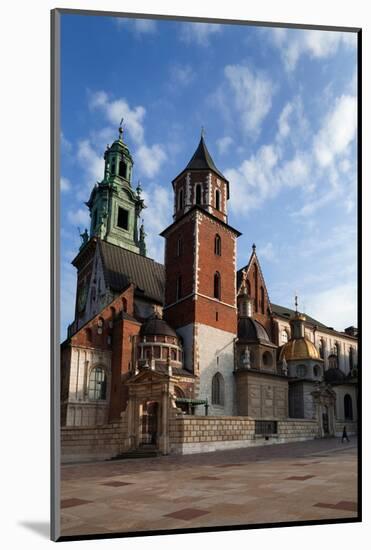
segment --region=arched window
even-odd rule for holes
[[[178,196],[178,208],[179,210],[183,209],[183,201],[184,203],[183,194],[183,189],[180,189]]]
[[[283,329],[281,332],[281,344],[284,344],[288,342],[288,333],[286,329]]]
[[[126,298],[122,298],[122,307],[124,312],[127,312],[127,302]]]
[[[111,174],[114,175],[115,175],[116,172],[115,159],[112,159],[111,162]]]
[[[260,299],[261,313],[264,313],[265,309],[265,298],[264,289],[262,285],[260,288]]]
[[[182,277],[180,276],[178,276],[176,286],[176,299],[179,300],[182,296]]]
[[[220,210],[220,191],[218,190],[216,190],[215,195],[215,208],[218,210]]]
[[[91,328],[87,328],[85,331],[87,342],[90,343],[92,342],[92,332]]]
[[[353,420],[353,416],[352,399],[350,395],[348,394],[347,393],[344,397],[344,416],[345,420]]]
[[[176,361],[177,359],[177,353],[176,349],[172,348],[171,351],[171,359],[172,361]]]
[[[214,246],[214,251],[216,255],[221,256],[221,239],[219,235],[217,234],[215,235]]]
[[[221,298],[221,279],[219,271],[214,274],[214,298],[218,299],[219,301]]]
[[[217,405],[224,405],[224,380],[222,375],[218,372],[213,376],[212,381],[212,404]]]
[[[88,395],[90,400],[106,400],[106,375],[105,370],[101,367],[96,367],[91,370],[89,378],[88,391]]]
[[[318,378],[320,376],[321,370],[319,365],[315,365],[313,368],[313,373],[316,378]]]
[[[272,355],[270,352],[266,351],[263,354],[262,358],[264,366],[271,367],[273,364],[273,360]]]
[[[297,377],[302,378],[304,378],[306,375],[307,370],[305,365],[298,365],[296,369],[296,371]]]
[[[201,184],[197,184],[196,186],[195,193],[195,204],[197,205],[201,205],[202,201],[202,189]]]
[[[123,178],[127,179],[127,165],[125,161],[121,160],[119,164],[119,176],[123,177]]]

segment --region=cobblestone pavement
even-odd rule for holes
[[[191,455],[63,465],[61,469],[61,534],[71,536],[106,533],[239,525],[255,525],[260,523],[349,518],[357,518],[357,454],[356,439],[342,445],[338,439],[329,439]]]

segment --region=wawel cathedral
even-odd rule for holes
[[[173,222],[160,233],[165,241],[164,265],[146,256],[145,231],[139,221],[144,205],[140,186],[132,188],[133,159],[119,127],[119,137],[104,153],[104,178],[95,185],[87,202],[91,220],[90,230],[81,235],[82,243],[73,264],[77,271],[75,318],[68,328],[68,336],[61,346],[61,399],[62,455],[73,456],[73,446],[79,456],[106,457],[148,450],[164,454],[175,452],[197,452],[234,447],[339,435],[346,424],[349,435],[357,432],[357,330],[354,326],[339,332],[298,311],[274,304],[270,300],[255,244],[244,268],[237,270],[237,242],[240,232],[228,223],[229,183],[215,165],[202,136],[195,152],[186,166],[173,180]],[[93,434],[89,448],[82,445]]]

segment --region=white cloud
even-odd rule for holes
[[[170,68],[170,73],[172,81],[172,86],[185,86],[190,84],[194,79],[195,75],[193,70],[190,65],[186,64],[187,65],[175,65]]]
[[[221,32],[222,28],[221,24],[198,22],[200,23],[181,23],[181,30],[179,35],[181,40],[187,43],[196,44],[203,46],[208,46],[211,36],[217,34]]]
[[[286,68],[289,71],[294,70],[301,56],[307,55],[312,58],[317,59],[322,59],[327,58],[335,54],[341,46],[349,48],[355,48],[357,43],[357,38],[355,33],[350,33],[334,31],[306,30],[280,29],[271,29],[266,31],[271,34],[272,40],[281,50],[281,54]]]
[[[63,192],[68,192],[71,188],[71,183],[69,179],[64,177],[61,177],[60,180],[60,190]]]
[[[272,102],[272,98],[275,88],[272,81],[268,77],[261,73],[254,73],[249,67],[242,65],[229,65],[225,67],[224,72],[229,90],[225,88],[225,84],[219,92],[219,97],[225,105],[228,105],[237,111],[240,123],[244,132],[254,134],[258,134],[263,121],[271,109]]]
[[[233,143],[233,139],[229,136],[224,136],[216,141],[216,143],[218,150],[220,154],[225,154]]]
[[[143,192],[143,197],[147,206],[142,214],[144,219],[145,230],[147,234],[146,242],[147,244],[147,255],[159,262],[164,263],[164,238],[158,235],[172,222],[173,201],[172,190],[168,187],[163,187],[157,184],[153,184],[148,186]]]
[[[157,144],[152,145],[154,146],[149,147],[145,145],[141,145],[136,151],[136,160],[139,169],[142,174],[150,178],[155,176],[159,171],[164,161],[166,160],[167,156],[163,148]]]
[[[260,258],[263,258],[269,261],[274,262],[277,258],[276,254],[276,250],[272,242],[267,242],[263,247],[259,247],[258,251],[257,251]]]
[[[75,225],[83,227],[87,226],[88,228],[90,225],[90,218],[88,210],[86,207],[72,211],[71,209],[68,213],[68,218],[69,222]]]
[[[119,28],[126,28],[133,31],[135,35],[149,34],[154,34],[157,30],[157,25],[155,20],[147,19],[135,19],[127,18],[129,19],[122,18],[118,18],[114,20]]]
[[[92,146],[89,139],[85,139],[78,142],[77,147],[77,158],[88,178],[88,184],[91,188],[97,180],[102,180],[104,173],[104,164],[103,155],[98,155]]]
[[[117,127],[119,124],[122,117],[124,120],[124,131],[127,130],[131,138],[138,144],[142,143],[144,139],[144,134],[143,121],[146,111],[144,107],[139,105],[131,109],[127,101],[123,98],[110,101],[107,93],[103,91],[99,91],[91,94],[89,105],[91,109],[101,109],[109,122]]]
[[[352,96],[344,95],[336,100],[333,110],[326,116],[321,129],[314,139],[314,149],[317,160],[321,166],[327,166],[331,165],[336,157],[344,153],[349,145],[354,139],[356,135],[357,123],[357,99]]]
[[[306,302],[307,308],[310,315],[327,325],[341,331],[345,328],[351,325],[357,326],[357,289],[355,283],[343,283],[345,284],[336,285],[323,291],[319,290],[307,297]]]

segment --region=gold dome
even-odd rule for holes
[[[285,357],[286,361],[292,360],[307,359],[312,359],[321,360],[320,356],[318,351],[314,345],[309,339],[305,338],[299,338],[297,339],[293,339],[286,343],[282,348],[280,353],[279,360],[282,361]]]

